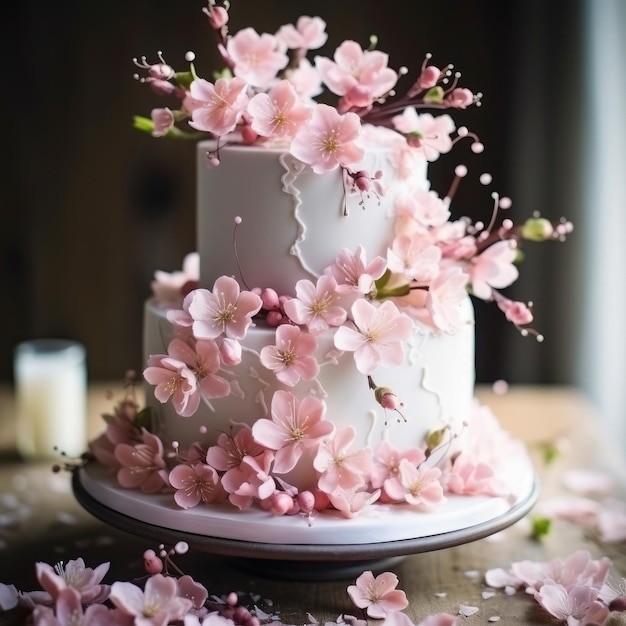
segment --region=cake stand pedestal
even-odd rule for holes
[[[173,504],[171,494],[149,495],[123,489],[116,484],[115,479],[97,464],[89,464],[73,473],[72,486],[76,499],[82,507],[97,518],[118,529],[168,545],[185,540],[195,551],[227,557],[240,569],[269,577],[293,580],[339,580],[353,578],[365,570],[380,571],[389,569],[407,556],[447,548],[481,539],[507,528],[522,518],[531,510],[539,495],[539,485],[529,460],[520,470],[520,482],[518,492],[507,498],[480,496],[451,496],[445,504],[430,512],[419,512],[405,505],[373,505],[370,512],[349,520],[339,516],[320,514],[311,521],[299,516],[275,516],[257,509],[238,511],[227,505],[223,507],[199,507],[182,511]]]

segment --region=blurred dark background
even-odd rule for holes
[[[141,369],[142,308],[154,270],[178,270],[186,253],[195,249],[195,164],[193,143],[154,139],[132,129],[132,118],[164,103],[145,86],[133,79],[132,57],[144,55],[153,60],[160,49],[169,63],[182,68],[187,49],[196,52],[198,73],[208,77],[218,62],[200,0],[62,0],[56,3],[32,0],[3,7],[2,194],[0,238],[3,332],[0,337],[0,380],[11,380],[13,347],[21,340],[41,336],[70,337],[86,344],[91,379],[121,379],[127,368]],[[232,0],[231,31],[250,26],[270,33],[302,14],[320,15],[328,22],[329,42],[320,52],[330,57],[341,40],[352,38],[365,45],[374,32],[394,69],[404,65],[415,75],[426,53],[432,53],[434,64],[454,63],[467,87],[484,93],[483,106],[454,115],[458,125],[464,124],[479,134],[487,149],[479,157],[462,148],[432,166],[433,185],[441,194],[447,190],[455,164],[465,162],[471,169],[453,204],[454,214],[489,219],[492,188],[514,198],[510,216],[520,221],[536,210],[553,219],[572,214],[570,200],[561,193],[560,182],[573,176],[563,152],[575,160],[576,150],[559,139],[573,135],[569,126],[577,106],[580,16],[577,2],[462,0],[387,0],[383,3],[365,0],[266,1]],[[573,372],[568,352],[570,341],[562,326],[576,328],[576,313],[561,315],[572,308],[568,288],[561,279],[580,245],[575,234],[566,245],[529,245],[522,279],[507,293],[515,298],[535,301],[536,327],[548,337],[544,345],[519,336],[494,307],[477,304],[477,379],[483,383],[503,377],[511,382],[572,382]],[[481,172],[491,172],[495,183],[486,189],[475,181]]]

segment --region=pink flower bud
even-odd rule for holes
[[[241,130],[241,134],[242,140],[244,144],[253,144],[258,138],[258,134],[248,125],[244,125]]]
[[[213,29],[218,30],[227,24],[229,20],[229,16],[227,11],[224,7],[220,6],[215,6],[211,8],[208,14],[209,21],[210,25]]]
[[[473,94],[471,91],[465,88],[456,88],[446,97],[445,102],[451,107],[459,109],[464,109],[471,105],[474,101]]]
[[[241,344],[236,340],[229,338],[225,338],[222,343],[219,349],[222,362],[227,365],[237,365],[241,362],[242,352]]]
[[[263,289],[260,295],[263,303],[263,308],[267,310],[275,310],[280,308],[279,297],[277,293],[273,288],[267,288]]]
[[[172,67],[164,63],[157,63],[149,67],[148,73],[150,77],[158,80],[162,80],[166,81],[172,78],[175,73]]]
[[[146,550],[143,555],[144,563],[144,568],[148,574],[152,575],[160,573],[163,569],[163,564],[160,558],[155,554],[154,550]]]
[[[273,327],[277,327],[282,323],[283,319],[283,314],[278,310],[272,310],[267,313],[266,320],[269,326]]]
[[[155,79],[147,79],[146,82],[155,93],[162,96],[169,96],[173,94],[176,90],[176,86],[169,82],[165,80]]]
[[[518,326],[527,325],[533,321],[533,315],[529,308],[524,303],[520,302],[508,301],[506,304],[500,307],[503,311],[507,320]]]
[[[315,495],[310,491],[303,491],[298,494],[297,498],[297,502],[303,512],[308,513],[314,510],[315,506]]]
[[[285,492],[275,492],[270,498],[271,505],[269,511],[275,515],[285,515],[292,509],[293,505],[293,499],[290,495]]]
[[[436,67],[431,65],[424,68],[418,79],[418,86],[422,89],[429,89],[436,85],[441,75],[441,71]]]

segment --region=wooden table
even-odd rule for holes
[[[15,429],[12,388],[0,385],[0,582],[11,583],[24,590],[39,588],[33,572],[36,560],[52,563],[82,556],[90,567],[109,560],[112,566],[105,582],[130,579],[144,574],[141,559],[144,549],[156,547],[153,542],[110,527],[87,513],[76,501],[71,490],[69,473],[52,473],[50,463],[23,463],[14,452]],[[486,623],[490,616],[498,615],[505,624],[550,624],[530,598],[521,592],[510,597],[501,592],[487,599],[483,598],[485,570],[497,567],[508,568],[512,562],[527,559],[544,561],[556,557],[564,557],[583,547],[595,557],[608,556],[613,562],[615,576],[626,577],[626,544],[604,544],[579,525],[557,520],[551,532],[539,542],[528,535],[532,515],[495,536],[464,545],[428,553],[409,556],[394,568],[411,603],[405,612],[417,624],[428,615],[440,612],[457,613],[461,603],[481,608],[467,623]],[[508,431],[527,442],[534,455],[542,485],[540,504],[563,493],[562,477],[568,469],[589,468],[609,473],[617,484],[615,496],[626,501],[626,470],[623,457],[601,426],[601,420],[581,394],[572,388],[516,387],[504,395],[494,395],[490,389],[478,388],[477,397],[492,408]],[[179,566],[205,584],[211,593],[219,595],[234,590],[250,592],[271,603],[284,623],[301,624],[309,623],[308,612],[320,622],[335,621],[342,612],[359,615],[346,594],[347,581],[298,582],[273,579],[246,572],[222,557],[188,554],[177,560]],[[120,391],[115,385],[93,384],[89,393],[89,430],[91,437],[103,429],[99,415],[113,406],[105,391]],[[559,441],[563,450],[553,463],[544,466],[539,448]]]

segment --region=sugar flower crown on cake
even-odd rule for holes
[[[353,353],[355,367],[364,378],[364,393],[371,393],[382,408],[402,420],[402,401],[389,386],[379,386],[372,376],[380,367],[392,368],[405,362],[405,344],[413,333],[454,334],[469,324],[460,307],[469,294],[495,303],[523,334],[534,334],[530,306],[507,298],[501,291],[516,281],[520,241],[563,240],[573,227],[565,219],[555,224],[536,214],[520,226],[499,216],[511,203],[495,194],[489,224],[451,218],[451,196],[467,168],[459,165],[447,196],[411,186],[396,198],[395,232],[385,257],[366,258],[364,249],[343,250],[321,276],[298,281],[291,294],[280,294],[262,285],[247,287],[244,277],[221,276],[209,290],[199,287],[199,257],[189,254],[180,273],[157,272],[152,286],[156,302],[166,307],[175,332],[165,354],[151,355],[144,376],[160,403],[170,402],[182,418],[194,415],[201,404],[236,393],[225,373],[242,362],[242,342],[252,325],[264,323],[275,330],[275,342],[260,349],[259,364],[281,384],[265,414],[250,427],[237,425],[208,448],[198,443],[185,450],[149,431],[150,421],[130,394],[107,418],[107,431],[90,446],[95,457],[116,472],[120,485],[152,492],[170,489],[181,508],[225,500],[242,509],[256,503],[275,514],[301,513],[310,519],[321,510],[333,508],[350,518],[375,501],[429,508],[444,501],[446,493],[508,495],[513,487],[507,478],[506,463],[521,447],[500,430],[492,413],[478,406],[466,428],[463,450],[446,460],[453,434],[444,429],[429,433],[423,446],[397,450],[384,441],[376,450],[351,448],[355,428],[336,429],[322,399],[309,395],[299,399],[289,391],[300,382],[316,378],[320,368],[315,356],[320,334],[332,335],[336,353]],[[207,166],[219,168],[220,150],[227,143],[279,146],[321,175],[342,172],[345,194],[360,194],[364,208],[386,192],[382,174],[355,169],[364,155],[360,140],[373,126],[386,147],[392,146],[398,174],[435,160],[462,139],[471,140],[474,152],[483,151],[478,138],[463,127],[457,129],[449,114],[420,112],[462,109],[478,103],[481,97],[458,85],[460,77],[450,66],[440,69],[426,59],[403,97],[398,95],[399,83],[409,70],[391,70],[386,53],[345,40],[330,58],[319,56],[309,62],[306,54],[326,43],[325,23],[320,17],[301,17],[295,25],[284,25],[273,35],[246,28],[231,36],[227,8],[210,0],[205,10],[225,66],[212,82],[198,76],[193,64],[188,72],[174,72],[159,52],[157,64],[134,60],[148,75],[140,79],[160,94],[176,101],[179,108],[155,108],[151,118],[136,118],[136,126],[157,136],[212,137],[217,147],[207,155]],[[316,489],[299,492],[285,478],[304,455],[313,459],[310,471],[318,476]],[[335,107],[314,100],[325,89],[339,97]]]

